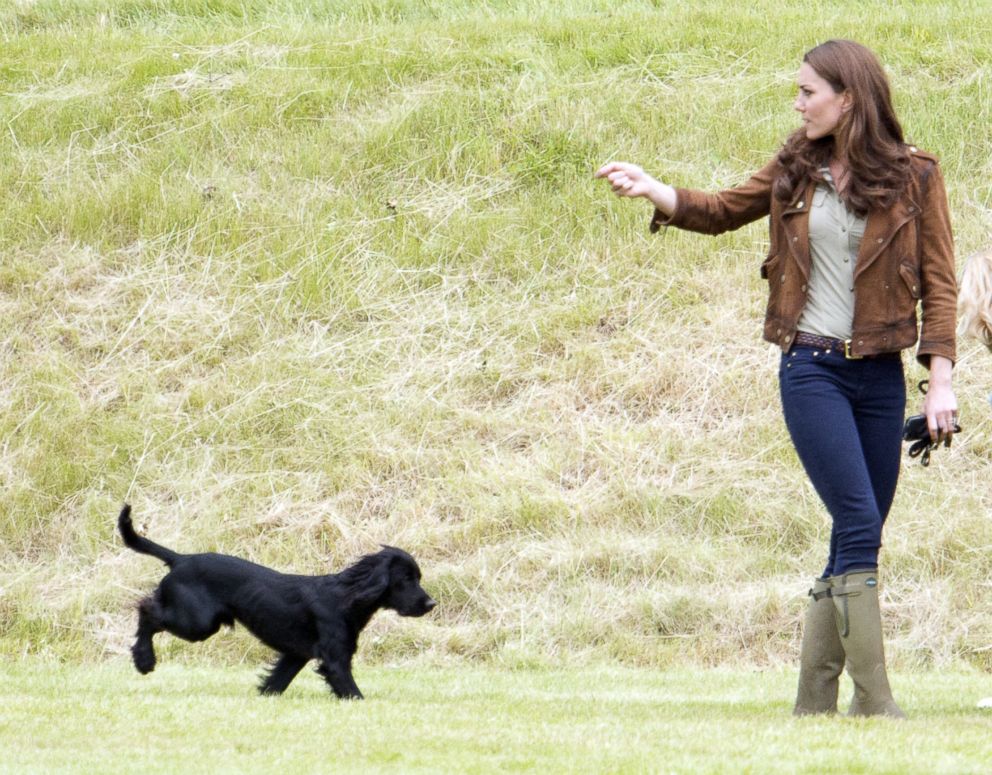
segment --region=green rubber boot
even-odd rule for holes
[[[797,694],[793,715],[835,714],[837,710],[839,677],[844,668],[845,654],[835,621],[835,608],[830,596],[830,580],[817,579],[809,593],[810,601],[805,615],[800,658],[800,670]]]
[[[876,570],[851,572],[830,578],[830,595],[834,604],[836,628],[846,657],[847,669],[854,683],[854,695],[848,715],[859,716],[883,715],[898,718],[906,718],[892,697],[885,665],[878,593],[878,575]]]

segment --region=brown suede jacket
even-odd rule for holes
[[[956,360],[956,283],[952,234],[943,178],[936,158],[910,146],[912,179],[903,197],[887,210],[870,210],[855,269],[855,307],[850,351],[854,355],[868,355],[901,350],[918,342],[917,359],[926,367],[932,354]],[[764,338],[787,351],[791,346],[805,302],[811,268],[808,216],[815,186],[811,183],[788,204],[773,197],[772,185],[781,168],[774,159],[741,186],[713,194],[678,188],[676,209],[670,218],[656,210],[650,226],[652,233],[666,225],[697,232],[717,235],[770,215],[770,252],[761,266],[761,276],[768,281],[770,290],[764,327]],[[922,306],[922,324],[918,329],[917,306]]]

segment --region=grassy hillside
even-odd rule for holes
[[[992,83],[982,2],[893,2],[884,11],[856,2],[663,3],[268,0],[15,0],[0,7],[0,188],[0,472],[0,654],[89,659],[125,652],[133,626],[133,602],[159,575],[158,563],[123,550],[113,528],[125,499],[148,534],[181,550],[221,550],[301,573],[336,569],[385,541],[418,556],[439,609],[423,622],[380,616],[363,643],[363,661],[427,656],[544,663],[614,660],[635,664],[779,663],[793,660],[805,591],[824,561],[829,524],[788,443],[777,400],[777,351],[762,342],[764,225],[714,239],[674,232],[650,238],[644,204],[615,201],[591,172],[611,157],[637,161],[675,184],[709,188],[733,184],[766,160],[793,125],[793,77],[803,51],[827,37],[853,36],[877,50],[890,69],[900,115],[912,140],[943,158],[960,256],[988,243],[992,194]],[[903,668],[960,661],[992,667],[991,413],[985,401],[992,362],[975,344],[963,341],[956,381],[965,433],[926,470],[908,462],[887,531],[883,557],[890,658]],[[197,647],[167,645],[165,658],[259,658],[252,640],[236,633]],[[907,380],[925,376],[907,356]]]

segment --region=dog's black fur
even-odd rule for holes
[[[264,643],[281,653],[258,688],[262,694],[281,694],[310,659],[320,660],[318,671],[338,698],[361,699],[362,695],[353,678],[351,665],[360,632],[379,608],[392,609],[402,616],[421,617],[437,605],[420,585],[421,572],[415,560],[405,551],[385,545],[380,552],[365,556],[341,573],[321,576],[287,575],[233,556],[211,553],[182,555],[136,534],[128,505],[123,506],[117,523],[125,544],[133,550],[159,559],[171,568],[154,592],[139,603],[137,637],[131,651],[136,669],[144,675],[152,671],[157,663],[151,638],[163,630],[189,641],[202,641],[214,635],[222,625],[232,626],[237,620]]]

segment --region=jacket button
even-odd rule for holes
[[[780,328],[776,331],[777,335],[781,335],[782,333],[782,329]]]
[[[918,152],[918,148],[915,146],[910,146],[909,149],[912,153],[916,153]]]
[[[795,205],[796,208],[802,208],[804,205],[804,201],[800,200]]]
[[[789,343],[790,342],[792,338],[791,335],[786,335],[783,339],[783,340],[785,343]]]
[[[884,242],[883,238],[877,238],[877,243],[880,244]]]
[[[792,239],[793,242],[798,242],[798,236],[794,236]]]
[[[801,287],[802,292],[805,293],[807,290],[807,285],[803,284]]]
[[[782,274],[781,278],[781,282],[783,285],[786,281],[786,278],[784,274]]]

